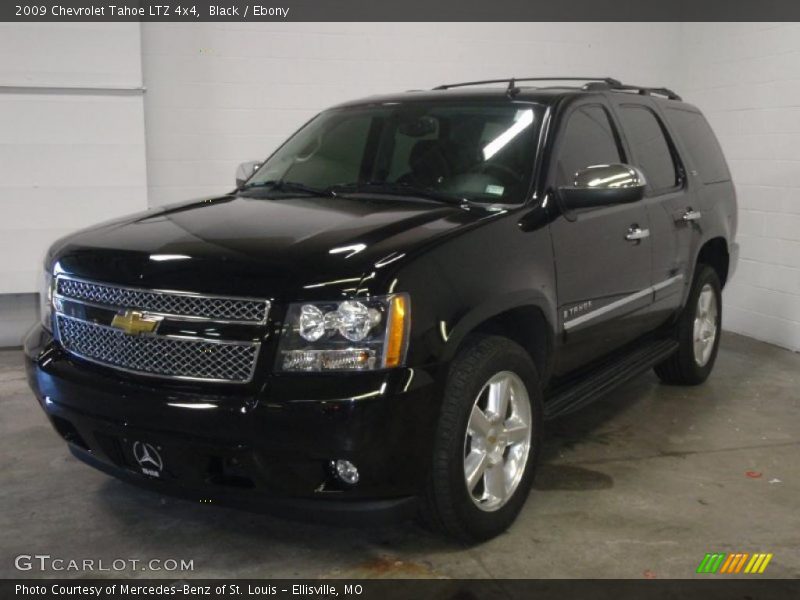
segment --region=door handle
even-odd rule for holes
[[[689,206],[682,215],[681,220],[685,222],[690,222],[699,220],[702,216],[702,213],[693,209]]]
[[[650,233],[649,229],[643,229],[636,225],[632,225],[629,229],[625,237],[626,240],[631,241],[639,241],[649,237]]]

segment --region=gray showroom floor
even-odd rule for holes
[[[690,578],[706,552],[774,552],[766,576],[800,578],[800,355],[727,333],[713,378],[698,388],[666,387],[649,373],[581,413],[547,425],[548,441],[536,486],[516,525],[507,533],[479,547],[467,548],[447,543],[413,525],[375,530],[341,529],[287,521],[167,498],[125,485],[75,461],[50,428],[27,389],[19,351],[0,351],[0,577],[20,576],[13,566],[14,555],[39,553],[64,558],[193,558],[195,577],[564,577]]]

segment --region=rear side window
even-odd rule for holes
[[[680,109],[670,108],[665,111],[668,119],[674,129],[680,137],[689,154],[702,182],[707,184],[730,180],[731,176],[718,141],[706,119],[701,113]]]
[[[638,167],[643,171],[651,191],[656,193],[673,188],[680,183],[678,171],[671,149],[659,120],[649,108],[637,105],[622,105],[620,113],[620,117],[627,138],[632,147]]]
[[[578,108],[570,116],[563,134],[556,166],[556,186],[572,185],[575,173],[589,166],[618,163],[624,162],[620,150],[616,135],[608,114],[604,108],[598,105],[591,105]]]

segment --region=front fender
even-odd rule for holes
[[[500,317],[504,314],[514,311],[525,311],[531,309],[538,310],[542,314],[552,340],[555,336],[556,310],[553,300],[537,290],[522,290],[509,293],[502,296],[489,298],[485,303],[475,307],[462,317],[448,333],[442,359],[448,362],[453,358],[466,338],[485,324]]]
[[[555,277],[549,228],[545,226],[527,231],[519,226],[519,212],[511,212],[492,219],[426,251],[398,270],[389,285],[389,291],[407,291],[411,297],[411,338],[408,361],[410,366],[450,362],[467,336],[487,322],[509,311],[524,308],[534,308],[540,312],[552,333],[557,327]]]

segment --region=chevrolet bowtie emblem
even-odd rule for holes
[[[146,315],[138,311],[129,310],[116,314],[111,322],[111,326],[124,332],[129,335],[138,335],[142,333],[151,333],[155,331],[162,318],[153,316]]]

